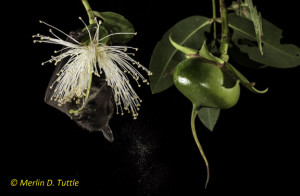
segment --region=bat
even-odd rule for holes
[[[92,80],[89,96],[86,102],[78,104],[75,100],[66,103],[60,106],[59,106],[57,101],[51,100],[55,87],[56,83],[54,85],[52,89],[50,87],[58,77],[57,74],[66,63],[70,59],[66,57],[62,61],[57,64],[49,83],[45,94],[44,101],[51,106],[59,110],[64,113],[77,123],[81,127],[90,131],[101,131],[106,139],[112,143],[114,139],[112,131],[109,125],[109,120],[111,119],[114,109],[114,104],[113,93],[112,88],[107,85],[104,74],[99,77],[93,75]],[[71,31],[69,35],[74,39],[78,41],[82,40],[87,35],[87,31],[83,32],[80,30],[75,31]],[[72,114],[71,115],[70,110],[76,110],[80,108],[84,104],[83,109],[76,113]],[[69,36],[65,41],[74,42]]]

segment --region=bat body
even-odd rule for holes
[[[71,100],[71,101],[59,106],[57,101],[51,100],[55,87],[58,83],[53,84],[57,78],[57,74],[66,63],[70,59],[66,57],[65,59],[58,63],[49,83],[45,95],[44,101],[48,104],[66,114],[73,120],[81,127],[90,131],[101,131],[106,139],[111,142],[114,140],[113,134],[108,124],[114,110],[114,102],[112,88],[108,86],[105,80],[105,76],[103,73],[100,77],[93,75],[92,82],[89,95],[87,100],[85,103],[81,102],[77,104],[75,100]],[[69,36],[73,38],[79,42],[87,33],[82,33],[80,29],[80,31],[72,31]],[[71,115],[70,110],[77,110],[82,107],[83,105],[83,109],[76,113],[72,114]],[[74,42],[70,37],[65,41]],[[52,84],[54,88],[49,88]]]

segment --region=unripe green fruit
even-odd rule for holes
[[[240,89],[239,82],[231,77],[226,73],[222,71],[219,67],[213,64],[204,61],[199,58],[195,57],[196,58],[190,58],[183,61],[175,68],[173,77],[174,83],[178,90],[186,96],[194,105],[199,106],[203,106],[215,108],[226,109],[234,106],[237,102],[239,98],[240,93]]]

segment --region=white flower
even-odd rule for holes
[[[137,48],[122,46],[110,46],[102,43],[101,41],[111,36],[118,34],[137,34],[135,33],[113,33],[99,39],[99,29],[101,22],[97,22],[96,30],[94,35],[92,35],[87,25],[83,22],[89,35],[89,45],[81,43],[62,31],[42,21],[39,21],[54,29],[68,37],[72,42],[65,41],[55,34],[54,34],[50,28],[51,37],[38,34],[32,36],[39,39],[32,42],[56,44],[63,46],[63,49],[54,52],[56,53],[60,52],[60,54],[56,56],[52,56],[52,58],[42,64],[54,62],[56,64],[64,58],[69,57],[69,59],[66,64],[62,67],[55,82],[49,88],[55,88],[51,100],[57,101],[59,106],[76,99],[78,103],[83,103],[83,108],[91,87],[92,75],[102,77],[104,71],[107,83],[113,90],[115,102],[117,109],[117,113],[123,114],[125,110],[132,113],[135,120],[138,115],[138,112],[141,100],[136,93],[129,82],[129,79],[127,75],[130,75],[137,83],[140,88],[139,80],[149,85],[149,83],[139,71],[135,67],[141,68],[148,73],[149,76],[152,73],[128,55],[134,56],[134,53],[126,53],[127,50],[133,50],[137,51]]]

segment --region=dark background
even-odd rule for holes
[[[297,174],[299,147],[298,139],[299,123],[299,80],[300,68],[288,69],[269,68],[260,70],[254,70],[237,66],[251,81],[255,81],[260,88],[269,87],[269,93],[262,95],[253,94],[243,88],[239,103],[234,108],[223,111],[213,133],[209,132],[198,120],[196,125],[200,140],[210,163],[211,177],[207,190],[204,189],[206,174],[204,163],[193,140],[190,128],[191,103],[173,87],[164,92],[152,95],[149,87],[145,85],[137,90],[143,102],[138,120],[132,120],[131,116],[114,116],[110,123],[116,140],[112,143],[107,142],[100,133],[90,133],[80,128],[64,114],[53,108],[43,102],[44,94],[54,68],[53,64],[40,65],[42,61],[48,60],[57,47],[52,45],[38,45],[32,43],[32,35],[38,33],[47,33],[49,28],[37,22],[42,19],[66,32],[83,27],[77,16],[81,16],[87,21],[86,14],[80,0],[72,1],[52,0],[50,1],[11,1],[10,5],[3,6],[8,12],[2,14],[2,45],[4,49],[2,53],[2,65],[5,69],[2,73],[2,103],[5,109],[2,130],[6,135],[3,141],[8,173],[7,181],[8,191],[13,192],[31,191],[90,192],[98,192],[102,195],[157,195],[161,196],[186,195],[243,195],[247,193],[276,193],[280,191],[297,191],[298,184],[294,178]],[[182,19],[192,15],[211,16],[211,1],[131,1],[117,0],[103,1],[89,0],[92,8],[99,11],[112,11],[122,14],[133,23],[138,34],[129,44],[139,48],[136,59],[148,68],[151,55],[156,43],[169,28]],[[253,1],[264,17],[284,30],[285,42],[291,42],[300,46],[299,31],[297,27],[299,23],[298,7],[291,4],[295,1],[287,1],[283,4],[275,3],[269,4],[265,1]],[[10,180],[14,178],[36,180],[76,179],[80,181],[79,188],[65,187],[10,187]]]

